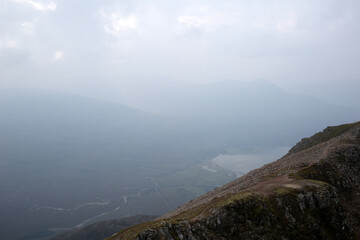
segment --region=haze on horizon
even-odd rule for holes
[[[52,0],[1,0],[0,5],[0,89],[20,88],[51,89],[113,101],[123,101],[125,97],[145,87],[150,93],[163,85],[205,83],[227,80],[238,81],[249,81],[255,79],[265,79],[290,92],[313,95],[333,103],[359,109],[360,98],[358,92],[360,88],[359,64],[360,58],[360,2],[356,0],[285,1],[273,0],[237,1],[233,0],[219,1],[166,1],[162,0],[148,1],[136,1],[92,0],[88,1]]]
[[[359,73],[360,47],[360,2],[356,0],[307,0],[291,1],[269,0],[186,0],[182,1],[96,0],[81,1],[59,0],[0,0],[0,213],[0,240],[44,239],[76,227],[83,227],[99,221],[138,215],[160,215],[283,155],[302,138],[310,136],[326,127],[360,120],[360,77]]]

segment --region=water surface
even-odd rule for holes
[[[226,155],[221,154],[211,160],[211,162],[222,168],[232,171],[236,173],[237,177],[241,176],[249,172],[254,169],[258,168],[268,163],[275,161],[283,156],[289,151],[290,147],[285,146],[281,147],[278,147],[270,149],[262,150],[257,151],[259,152],[252,153],[231,155],[225,154]]]

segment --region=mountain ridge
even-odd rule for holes
[[[312,146],[290,153],[278,160],[253,171],[182,206],[152,222],[136,226],[122,231],[109,239],[238,239],[239,237],[255,239],[360,239],[359,231],[360,209],[360,179],[358,175],[360,168],[360,122],[329,128],[308,139],[316,141],[322,134],[323,140]],[[332,137],[327,139],[331,132]]]

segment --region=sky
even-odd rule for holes
[[[130,0],[92,0],[82,1],[60,0],[0,0],[0,88],[31,88],[52,89],[103,98],[114,99],[131,85],[133,90],[137,86],[153,84],[154,88],[161,87],[161,82],[206,83],[226,80],[239,81],[249,81],[255,79],[266,79],[289,91],[315,95],[331,101],[347,104],[360,100],[358,92],[360,87],[360,1],[356,0],[205,0],[154,0],[148,1]]]

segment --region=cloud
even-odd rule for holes
[[[13,48],[17,47],[18,44],[16,40],[8,38],[4,39],[0,39],[0,50],[4,48]]]
[[[58,61],[58,60],[62,60],[64,56],[63,52],[58,50],[59,51],[55,51],[53,55],[53,60]]]
[[[21,23],[21,28],[22,32],[26,34],[31,36],[35,34],[35,27],[33,23],[31,22],[25,22]]]
[[[206,17],[188,16],[179,16],[178,19],[178,23],[188,29],[199,29],[204,30],[209,32],[213,31],[217,28],[215,24],[214,25],[214,20],[210,17]]]
[[[107,14],[103,12],[101,12],[101,14],[104,18],[105,22],[104,27],[105,32],[118,38],[123,38],[134,34],[138,32],[138,19],[135,15],[131,15],[126,17],[124,17],[116,13]]]
[[[114,76],[114,79],[120,79],[167,77],[182,81],[212,81],[224,79],[241,79],[264,78],[285,82],[291,79],[349,78],[359,79],[359,71],[355,65],[359,62],[360,16],[360,1],[352,0],[341,3],[336,0],[314,0],[292,1],[271,0],[217,1],[212,0],[184,1],[176,1],[171,4],[164,0],[148,1],[133,1],[129,0],[117,1],[99,1],[89,0],[87,4],[81,4],[77,1],[60,1],[65,7],[56,9],[60,14],[42,14],[41,9],[51,9],[46,5],[53,1],[60,7],[58,0],[0,0],[0,36],[1,56],[5,65],[12,56],[15,63],[26,56],[28,60],[21,66],[32,65],[41,67],[43,63],[58,63],[62,65],[77,68],[71,74],[89,74],[93,71]],[[3,66],[0,76],[1,81],[5,76]],[[57,49],[61,54],[54,55]],[[55,13],[49,10],[44,13]],[[64,83],[59,79],[59,85]],[[327,69],[322,72],[318,69]]]
[[[42,4],[44,3],[37,2],[30,0],[12,0],[15,2],[19,3],[26,4],[30,5],[37,10],[42,11],[54,11],[57,7],[57,5],[55,3],[51,2],[47,4]]]
[[[295,15],[294,14],[290,14],[287,18],[278,22],[276,26],[277,26],[277,30],[281,33],[286,33],[293,32],[295,29],[297,25],[297,19]]]

